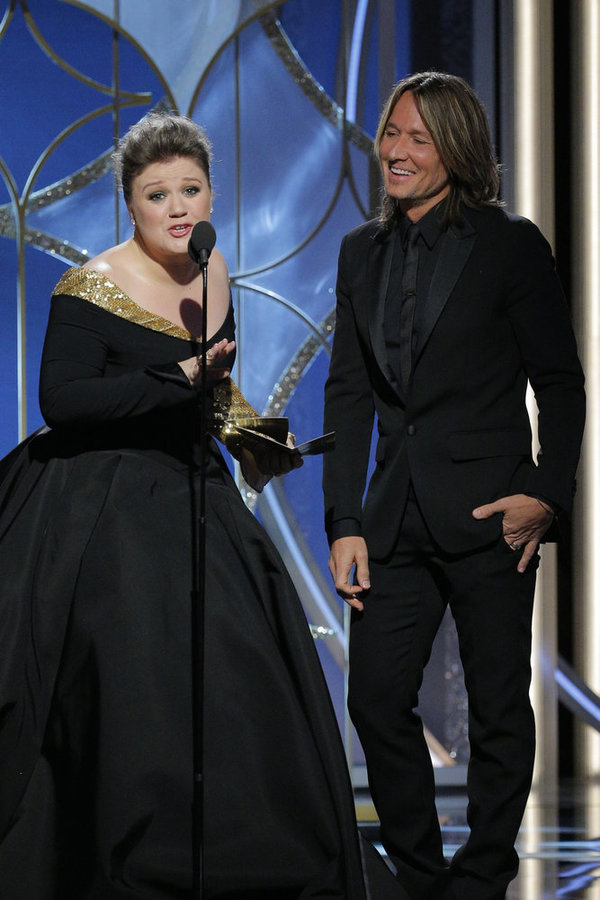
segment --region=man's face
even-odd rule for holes
[[[441,160],[435,144],[420,115],[412,93],[407,91],[403,94],[395,105],[388,120],[379,149],[379,155],[386,193],[396,199],[402,212],[412,221],[417,221],[449,192],[448,173]]]

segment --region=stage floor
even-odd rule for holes
[[[533,791],[519,836],[517,847],[521,860],[519,874],[509,889],[506,900],[551,900],[556,897],[565,900],[600,900],[600,784],[584,784],[572,782],[564,782],[554,790],[546,788]],[[446,855],[450,858],[467,835],[464,793],[459,789],[438,789],[438,806]],[[367,795],[357,796],[357,814],[363,831],[376,843],[378,835],[376,817]]]

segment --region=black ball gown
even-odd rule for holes
[[[47,427],[19,446],[0,465],[0,886],[4,900],[93,900],[190,898],[191,887],[192,724],[190,618],[198,449],[198,396],[176,363],[196,353],[191,334],[138,306],[103,275],[81,268],[66,272],[54,292],[42,363],[40,398]],[[347,769],[329,697],[303,611],[285,568],[265,532],[245,506],[213,438],[209,438],[206,493],[206,679],[204,695],[205,897],[212,898],[339,898],[363,900],[367,894]],[[235,335],[232,309],[211,342]]]

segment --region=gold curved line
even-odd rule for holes
[[[108,149],[94,160],[60,180],[33,192],[30,196],[27,203],[26,212],[31,213],[45,207],[79,191],[98,180],[112,168],[112,149]],[[0,206],[0,216],[4,207]],[[154,109],[160,108],[160,102]]]
[[[46,55],[62,69],[78,81],[102,93],[110,95],[114,95],[114,90],[111,86],[105,85],[85,75],[65,61],[50,45],[42,35],[34,19],[27,6],[27,0],[21,0],[22,5],[27,26],[34,39]],[[118,96],[130,99],[143,97],[146,98],[150,96],[147,92],[143,94],[129,91],[124,91]]]
[[[95,160],[57,182],[35,191],[30,196],[25,210],[29,213],[35,212],[79,191],[98,180],[112,168],[112,150],[107,150]]]
[[[53,256],[56,256],[74,265],[81,266],[90,259],[90,256],[74,246],[67,240],[57,238],[37,229],[25,226],[23,230],[23,242],[31,245]]]
[[[281,376],[273,387],[267,403],[262,412],[262,416],[282,416],[307,367],[319,350],[324,349],[330,356],[332,351],[328,343],[317,343],[313,334],[305,339],[298,350],[288,363]],[[249,487],[245,488],[241,487],[245,502],[249,509],[253,511],[259,499],[259,495]],[[335,322],[335,307],[321,322],[320,327],[330,335],[333,333]]]
[[[331,215],[340,195],[346,175],[344,166],[342,166],[335,189],[330,202],[322,217],[312,231],[292,250],[282,257],[257,268],[233,274],[234,279],[253,276],[278,267],[303,250],[325,225]]]
[[[282,5],[280,0],[273,0],[273,2],[263,7],[251,16],[246,19],[236,28],[216,51],[205,67],[204,71],[200,77],[188,107],[187,115],[191,117],[201,89],[217,59],[221,56],[224,51],[241,33],[250,24],[265,15],[271,16],[274,9]]]
[[[29,244],[43,251],[80,266],[90,259],[89,254],[77,248],[65,239],[61,239],[24,224],[21,207],[17,205],[17,217],[11,220],[12,228],[0,231],[5,237],[14,239],[19,248],[22,244]]]
[[[0,172],[3,176],[3,180],[6,185],[10,195],[12,196],[11,206],[16,205],[18,208],[19,200],[18,188],[10,170],[5,163],[2,157],[0,157]]]
[[[350,190],[353,197],[364,219],[370,218],[370,213],[365,208],[359,194],[354,173],[351,157],[346,144],[344,144],[345,150],[344,170],[347,177]],[[371,149],[369,153],[369,157],[367,161],[369,166],[371,165],[370,158],[372,154],[373,146],[371,142]]]
[[[27,343],[26,292],[25,249],[24,236],[24,211],[22,206],[18,203],[17,208],[16,231],[16,239],[18,263],[17,296],[17,381],[18,403],[18,421],[19,441],[24,439],[28,430],[27,421],[27,357],[26,353]]]
[[[360,126],[346,119],[345,108],[339,107],[328,95],[324,89],[305,66],[301,58],[294,48],[278,19],[272,16],[264,16],[261,21],[266,34],[283,63],[301,89],[322,114],[343,133],[344,141],[349,141],[370,158],[373,150],[373,140]],[[371,217],[359,195],[354,176],[354,172],[349,153],[346,153],[346,169],[350,190],[361,213],[365,219]]]
[[[303,311],[300,307],[288,300],[282,295],[267,288],[247,282],[242,281],[232,277],[230,281],[232,287],[247,290],[267,297],[291,312],[304,323],[324,345],[327,341],[327,336],[320,333],[319,327],[310,316]]]
[[[10,6],[6,11],[0,24],[0,40],[3,38],[6,31],[14,14],[15,6],[17,0],[11,0]]]
[[[94,161],[62,179],[31,194],[25,208],[25,214],[31,214],[76,193],[91,184],[97,181],[111,169],[111,151],[107,151]],[[12,201],[8,203],[0,205],[0,234],[9,237],[15,237],[15,225],[13,205]],[[14,190],[16,203],[18,204],[18,189],[15,183]],[[29,230],[41,234],[35,229]],[[0,169],[3,163],[0,159]]]
[[[42,167],[56,147],[66,138],[80,127],[90,121],[108,112],[112,112],[114,108],[112,103],[85,115],[68,126],[54,139],[38,159],[30,173],[21,197],[21,202],[25,205],[28,201],[29,194],[33,185],[34,181]],[[134,106],[138,103],[133,100],[127,100],[120,104],[124,107]]]
[[[296,353],[289,362],[281,377],[275,384],[272,389],[268,404],[263,411],[264,416],[277,416],[282,415],[293,393],[300,381],[306,369],[318,352],[323,349],[330,355],[332,351],[328,341],[317,342],[314,336],[308,336],[300,346]],[[335,308],[321,323],[320,327],[332,334],[334,328],[335,320]]]
[[[261,23],[266,34],[285,67],[308,98],[325,117],[343,131],[352,143],[365,152],[370,152],[372,141],[368,134],[356,123],[348,122],[345,117],[345,109],[341,107],[332,100],[324,89],[305,66],[297,52],[291,43],[279,21],[271,12],[261,17]]]
[[[354,180],[348,171],[347,165],[343,164],[333,196],[328,206],[319,222],[306,238],[285,256],[257,268],[233,273],[232,279],[236,279],[254,276],[270,270],[282,264],[303,250],[325,225],[332,213],[342,189],[343,183],[347,178],[350,190],[361,213],[365,219],[370,218],[358,194]]]
[[[117,21],[95,10],[91,10],[85,3],[78,0],[65,0],[71,5],[77,7],[101,20],[113,30],[118,32],[140,55],[147,63],[156,76],[163,88],[168,99],[169,106],[174,112],[178,112],[178,108],[174,97],[164,76],[153,60],[133,36],[130,32],[126,31]],[[152,94],[149,92],[144,96],[151,98]]]
[[[244,22],[239,28],[235,30],[216,52],[206,67],[197,85],[188,108],[187,114],[192,115],[201,88],[215,62],[229,44],[253,21],[260,19],[265,33],[294,79],[323,114],[326,106],[325,117],[342,132],[344,143],[342,150],[342,169],[330,204],[313,230],[299,245],[284,256],[259,268],[237,273],[235,277],[244,277],[256,275],[282,264],[304,248],[324,226],[332,213],[341,192],[345,176],[347,177],[351,193],[363,218],[368,219],[369,215],[358,193],[351,161],[344,142],[348,139],[366,153],[371,154],[373,143],[369,136],[353,123],[349,123],[345,118],[345,111],[331,100],[323,89],[304,66],[289,41],[272,10],[282,4],[273,2],[269,11],[262,10]],[[279,38],[285,45],[288,59],[294,59],[294,66],[290,66],[269,33],[271,29],[275,30]],[[315,93],[324,99],[320,103],[315,102]],[[296,77],[300,73],[302,77]]]
[[[281,6],[281,2],[273,2],[270,6],[265,7],[244,21],[228,38],[215,53],[207,65],[203,74],[200,78],[191,100],[187,114],[191,116],[201,89],[211,69],[218,58],[230,44],[252,22],[259,20],[267,37],[285,66],[306,95],[326,118],[339,128],[341,121],[347,126],[351,140],[364,150],[363,142],[371,140],[360,127],[345,120],[345,111],[331,100],[325,90],[305,67],[283,30],[274,11]]]

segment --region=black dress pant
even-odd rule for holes
[[[459,898],[463,900],[501,900],[519,865],[514,845],[530,789],[535,747],[534,720],[529,698],[532,607],[538,557],[533,558],[525,574],[517,573],[518,556],[502,539],[466,555],[445,555],[433,542],[413,495],[409,496],[401,533],[393,557],[385,562],[370,561],[371,588],[364,600],[364,613],[353,612],[350,643],[349,709],[365,751],[371,792],[381,823],[383,844],[398,870],[398,877],[413,900]],[[448,603],[456,623],[469,703],[470,759],[467,778],[469,839],[450,862],[445,860],[435,803],[433,770],[420,719],[415,711],[424,668]]]

